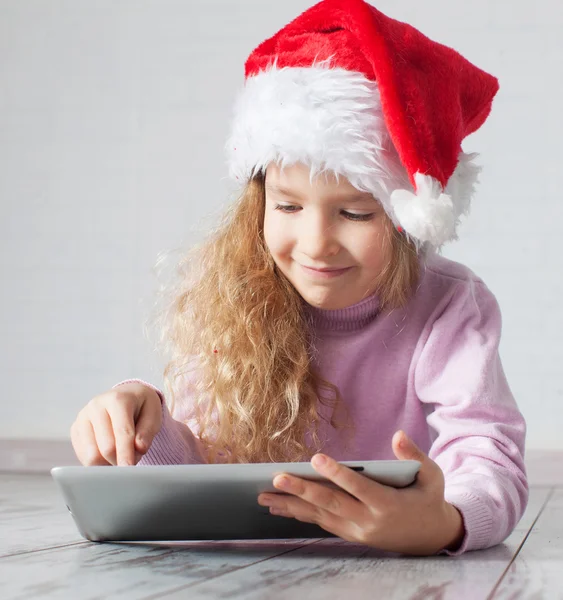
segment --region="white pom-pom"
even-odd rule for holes
[[[455,239],[456,219],[452,198],[448,195],[443,193],[441,184],[431,176],[415,173],[416,193],[401,189],[393,191],[390,199],[396,218],[407,233],[421,242],[427,242],[436,247],[440,246],[447,241]]]

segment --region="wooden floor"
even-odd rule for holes
[[[460,557],[405,558],[344,542],[338,539],[314,540],[175,543],[171,544],[94,544],[80,537],[54,483],[48,475],[0,474],[0,600],[36,598],[71,599],[150,599],[154,598],[231,599],[351,600],[358,598],[455,600],[504,599],[563,600],[563,485],[532,486],[527,512],[511,536],[502,545],[486,550],[467,553]]]

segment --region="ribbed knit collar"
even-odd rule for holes
[[[374,320],[378,313],[380,304],[378,294],[373,294],[358,303],[342,309],[335,309],[329,310],[317,308],[309,304],[305,305],[307,314],[315,330],[347,332],[360,330]]]

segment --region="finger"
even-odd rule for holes
[[[368,478],[339,463],[330,457],[323,454],[316,454],[311,461],[312,465],[318,473],[325,477],[366,505],[371,507],[375,506],[379,503],[390,502],[393,498],[393,494],[396,490]]]
[[[116,463],[119,466],[130,466],[135,464],[135,445],[134,441],[135,437],[134,403],[122,402],[111,406],[108,412],[115,439]]]
[[[443,476],[442,472],[439,466],[424,453],[404,431],[400,430],[394,433],[392,440],[392,448],[396,457],[401,460],[415,460],[420,462],[421,466],[417,476],[417,484],[422,486],[438,482]]]
[[[309,503],[298,497],[289,495],[284,496],[269,494],[263,494],[259,496],[259,503],[271,506],[270,513],[287,518],[294,518],[299,521],[307,523],[313,523],[318,525],[325,530],[347,541],[359,541],[361,534],[361,528],[355,523]]]
[[[149,402],[145,401],[142,406],[136,422],[136,430],[134,444],[135,450],[141,455],[145,454],[150,447],[156,434],[160,431],[162,423],[162,406],[160,402]]]
[[[97,408],[89,411],[89,419],[91,423],[95,437],[96,444],[100,453],[109,464],[116,465],[116,456],[115,439],[110,418],[106,410],[101,408]]]
[[[340,517],[357,522],[365,517],[365,505],[355,498],[339,490],[332,489],[321,483],[305,480],[301,478],[285,474],[281,474],[274,478],[273,483],[276,488],[298,497],[316,507],[322,509]]]
[[[111,464],[101,455],[97,444],[94,431],[90,420],[83,418],[78,418],[71,428],[71,440],[77,457],[81,463],[86,466],[98,466]]]

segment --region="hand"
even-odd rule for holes
[[[274,477],[274,486],[289,495],[271,494],[261,494],[257,500],[261,505],[269,506],[272,513],[306,522],[313,523],[347,541],[357,542],[383,550],[418,555],[431,555],[445,548],[453,550],[461,544],[464,535],[463,520],[458,510],[446,502],[444,496],[444,477],[440,467],[418,448],[403,431],[397,431],[393,437],[392,445],[396,458],[417,460],[422,463],[416,482],[406,488],[398,489],[378,483],[344,466],[322,454],[315,455],[311,462],[317,472],[339,486],[343,490],[333,489],[323,484],[284,474]],[[286,488],[283,484],[285,479],[289,484]]]
[[[79,413],[71,428],[71,439],[74,450],[82,465],[135,465],[148,450],[162,423],[161,402],[159,395],[149,387],[135,382],[123,384],[92,399]]]

